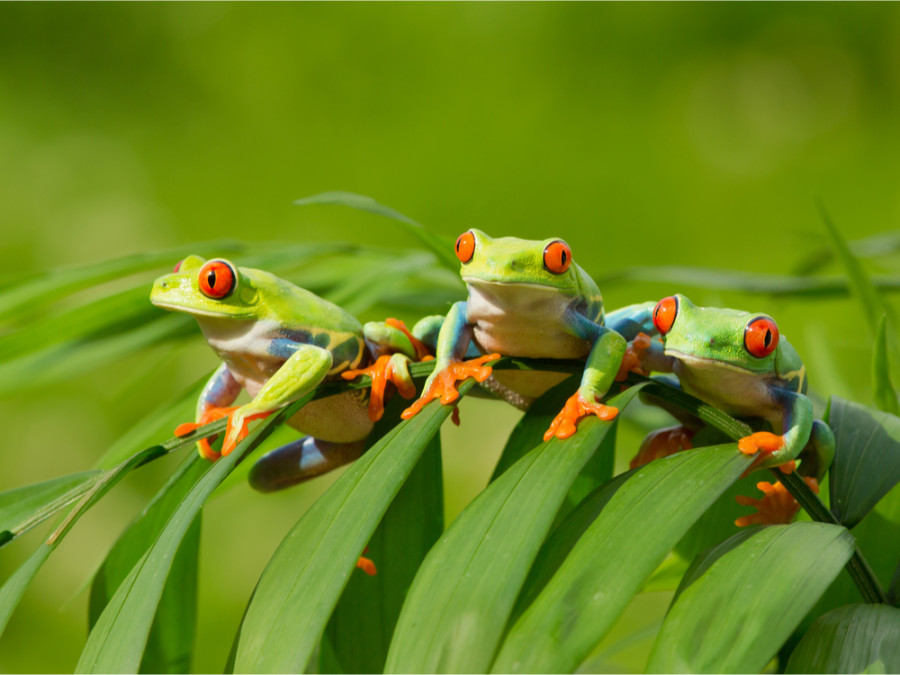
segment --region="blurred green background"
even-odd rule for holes
[[[682,265],[786,275],[827,243],[814,200],[820,197],[848,240],[899,229],[900,210],[900,7],[892,4],[152,4],[1,4],[0,9],[0,281],[5,283],[52,269],[221,237],[260,241],[347,241],[400,249],[419,245],[395,222],[337,207],[296,207],[293,199],[331,189],[371,195],[451,239],[469,227],[527,238],[564,237],[578,262],[600,281],[608,308],[683,291],[696,302],[771,313],[804,358],[820,401],[832,392],[870,404],[872,335],[852,298],[808,299],[724,292],[707,283],[677,284],[653,276],[617,281],[613,273],[632,266]],[[53,387],[36,387],[1,400],[0,423],[5,431],[0,490],[88,468],[128,427],[216,365],[198,334],[185,350],[131,357]],[[46,565],[0,642],[0,671],[70,671],[76,662],[86,630],[86,583],[117,535],[153,494],[176,460],[165,460],[137,472],[88,515]],[[304,508],[334,480],[330,476],[286,493],[263,497],[240,485],[208,506],[204,520],[197,670],[219,670],[261,567]],[[465,401],[462,427],[444,433],[449,519],[482,488],[518,413],[497,402]],[[6,578],[41,539],[36,532],[0,552],[0,573]],[[631,629],[654,622],[665,604],[642,597],[626,618]],[[590,668],[641,668],[640,644]],[[888,251],[864,264],[873,273],[898,271],[898,256]],[[620,436],[620,463],[635,450],[641,433],[626,426]],[[824,272],[842,274],[834,262]]]

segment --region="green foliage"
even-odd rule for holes
[[[235,672],[409,672],[571,672],[590,662],[623,613],[647,588],[679,587],[662,625],[618,641],[653,640],[649,669],[665,671],[759,671],[781,650],[780,664],[801,670],[891,664],[895,619],[883,602],[899,555],[884,544],[900,533],[900,420],[888,413],[832,395],[827,417],[837,436],[837,456],[829,478],[829,505],[825,505],[795,476],[780,477],[815,522],[735,532],[733,494],[747,494],[759,476],[740,477],[752,462],[729,442],[749,433],[747,425],[681,391],[637,375],[609,400],[625,412],[614,422],[584,419],[573,439],[542,441],[541,435],[578,381],[570,377],[534,403],[508,437],[487,486],[444,531],[440,429],[451,408],[432,404],[410,422],[399,422],[400,401],[395,399],[369,439],[370,447],[298,519],[269,559],[251,596],[237,600],[246,608],[239,628],[220,642],[219,661]],[[181,438],[166,438],[169,429],[190,415],[200,382],[149,405],[152,410],[107,450],[95,469],[0,493],[1,546],[53,517],[61,519],[49,538],[0,586],[0,629],[5,625],[38,572],[80,518],[123,478],[183,448],[186,456],[105,556],[91,584],[89,632],[78,666],[79,672],[182,672],[196,666],[201,531],[203,508],[243,475],[233,469],[308,400],[367,386],[368,382],[326,382],[309,396],[259,423],[233,453],[211,465],[195,456],[194,440],[223,431],[223,419]],[[339,203],[400,220],[431,250],[391,251],[346,244],[254,245],[231,242],[201,244],[30,279],[0,292],[0,308],[34,299],[30,315],[13,312],[17,329],[0,336],[0,371],[10,376],[9,389],[64,382],[72,373],[159,346],[181,347],[195,330],[189,321],[159,313],[145,301],[150,278],[140,276],[174,254],[223,252],[274,271],[360,313],[398,311],[409,317],[439,311],[462,292],[442,247],[452,246],[399,213],[358,195],[327,193],[301,203]],[[635,397],[641,389],[706,422],[695,449],[625,472],[614,470],[635,453],[633,426],[644,431]],[[854,273],[839,285],[819,277],[767,279],[768,293],[802,295],[850,288],[879,298],[879,286]],[[891,343],[881,324],[873,390],[893,394],[887,371]],[[504,358],[494,368],[581,371],[580,363]],[[676,276],[747,289],[755,284],[730,273],[681,269]],[[371,578],[355,567],[365,547],[379,572]],[[116,287],[95,297],[82,292],[101,280]],[[419,362],[410,371],[420,384],[433,365]],[[873,603],[853,613],[830,609],[862,600]],[[873,639],[842,640],[838,624]],[[834,250],[843,262],[860,247],[845,243]]]

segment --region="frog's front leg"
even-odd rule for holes
[[[593,343],[578,391],[570,397],[562,411],[557,415],[544,435],[545,442],[554,436],[565,439],[575,433],[578,421],[584,416],[592,414],[604,420],[614,419],[618,413],[617,408],[600,403],[600,399],[606,394],[619,370],[620,365],[626,349],[625,339],[618,333],[604,326],[594,323],[582,315],[570,310],[564,318],[574,334]]]
[[[438,336],[434,370],[426,381],[420,398],[402,413],[403,419],[409,419],[416,415],[426,404],[438,397],[443,405],[453,403],[460,396],[455,384],[472,376],[477,382],[482,382],[491,376],[492,369],[484,363],[500,358],[500,354],[487,354],[468,361],[462,361],[472,339],[473,329],[467,318],[467,302],[461,301],[454,304],[444,321]]]
[[[327,375],[333,364],[332,354],[328,350],[309,344],[290,343],[277,346],[286,351],[295,350],[293,353],[259,391],[252,401],[234,411],[229,418],[222,454],[227,456],[248,433],[247,425],[249,421],[263,417],[280,408],[302,397],[316,387]]]
[[[370,322],[364,325],[363,334],[369,350],[376,358],[375,362],[367,367],[345,371],[341,374],[344,379],[351,380],[361,376],[369,376],[372,381],[369,400],[368,415],[371,421],[376,422],[382,418],[384,410],[384,395],[387,382],[392,382],[397,388],[399,394],[404,398],[409,399],[415,396],[415,386],[407,366],[411,360],[422,361],[433,358],[430,347],[416,336],[418,330],[430,331],[435,323],[439,326],[444,317],[432,316],[421,320],[414,328],[413,332],[409,331],[403,322],[389,317],[383,322]]]
[[[804,395],[782,390],[774,390],[773,395],[782,412],[782,435],[763,431],[754,433],[739,440],[738,447],[743,453],[752,455],[762,451],[763,454],[754,468],[765,468],[773,466],[781,466],[789,473],[793,468],[793,461],[800,454],[810,437],[813,424],[813,409],[811,401]]]
[[[234,409],[229,407],[237,398],[242,388],[224,362],[208,380],[201,393],[196,406],[195,423],[181,424],[175,431],[175,436],[182,436],[192,432],[196,429],[231,413]],[[197,441],[197,448],[200,456],[211,461],[219,458],[219,453],[211,448],[209,439],[204,438]]]

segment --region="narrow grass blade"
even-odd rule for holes
[[[886,315],[882,315],[878,325],[873,354],[873,376],[874,398],[876,405],[882,410],[895,416],[900,415],[900,406],[896,392],[891,381],[889,366],[886,323],[887,319]]]
[[[845,278],[838,276],[801,277],[786,275],[773,275],[700,267],[678,266],[634,266],[611,272],[599,271],[592,275],[600,287],[605,288],[615,285],[622,285],[632,282],[654,282],[693,288],[714,288],[720,291],[737,291],[775,296],[821,298],[846,297],[852,293],[851,286]],[[900,276],[874,276],[871,280],[873,286],[883,292],[900,292]]]
[[[31,309],[43,306],[55,300],[83,289],[95,286],[100,283],[139,272],[153,269],[164,265],[169,267],[187,254],[203,250],[224,253],[241,251],[246,247],[239,242],[222,240],[188,245],[154,252],[142,253],[74,268],[53,271],[4,290],[0,295],[0,320],[4,320],[24,309]]]
[[[194,523],[205,501],[240,459],[258,445],[275,427],[311,399],[310,395],[263,420],[232,453],[205,467],[203,474],[179,503],[153,544],[120,584],[93,627],[76,668],[77,672],[136,672],[140,665],[165,584],[182,541]]]
[[[310,196],[295,201],[295,205],[312,205],[319,204],[342,205],[377,215],[393,219],[404,224],[407,230],[422,241],[425,246],[433,252],[442,264],[457,273],[459,267],[459,262],[453,253],[453,243],[430,232],[420,223],[389,207],[382,205],[370,197],[353,193],[338,191],[333,191]]]
[[[249,605],[241,628],[234,666],[234,672],[290,672],[304,669],[312,656],[341,593],[355,567],[355,563],[391,502],[450,412],[452,407],[432,403],[411,420],[397,425],[348,469],[297,523],[281,544],[262,575]],[[469,380],[459,387],[462,393],[467,392],[474,382]]]
[[[197,559],[200,521],[198,516],[190,532],[192,536],[186,537],[174,559],[173,567],[166,584],[141,667],[141,672],[189,672],[195,627],[197,575]],[[158,537],[174,511],[209,466],[193,451],[151,502],[116,542],[92,582],[89,607],[89,623],[92,628],[121,583]]]
[[[29,530],[74,502],[87,492],[100,475],[100,471],[87,471],[61,477],[0,493],[0,546]]]
[[[400,616],[386,664],[386,672],[480,672],[489,668],[513,605],[535,556],[574,480],[614,424],[593,418],[581,420],[577,433],[566,441],[554,438],[532,450],[488,486],[457,518],[426,558],[416,577]],[[622,408],[636,395],[639,387],[634,387],[608,401],[610,405]]]
[[[133,469],[151,460],[166,454],[167,450],[162,446],[153,446],[138,453],[113,469],[100,475],[89,489],[73,507],[47,541],[40,545],[33,555],[0,587],[0,635],[4,631],[8,621],[25,591],[43,564],[82,515]]]
[[[621,483],[538,596],[513,625],[492,668],[493,672],[572,672],[590,653],[608,631],[627,604],[688,528],[749,465],[751,460],[739,452],[734,444],[683,452],[654,462],[632,472]]]
[[[377,573],[373,578],[357,572],[352,575],[329,622],[323,644],[327,641],[334,648],[330,664],[325,658],[329,650],[323,650],[320,672],[373,673],[382,672],[394,628],[404,599],[419,566],[430,548],[439,538],[443,530],[443,499],[440,438],[437,434],[430,442],[419,461],[391,504],[369,541],[366,555],[377,565]],[[382,421],[388,421],[381,431],[387,431],[399,418],[399,412],[407,403],[395,396],[397,412],[393,419],[388,418],[390,407]]]
[[[872,507],[900,481],[900,418],[832,395],[829,407],[828,422],[834,432],[836,441],[836,453],[830,473],[830,497],[831,509],[840,522],[849,528],[853,527],[870,511]]]
[[[0,364],[0,395],[9,395],[33,388],[41,387],[70,378],[126,356],[182,335],[187,335],[196,330],[189,317],[171,315],[158,318],[131,330],[103,338],[52,345],[39,351],[26,354],[11,361]]]
[[[775,654],[794,628],[827,588],[852,555],[855,545],[852,535],[843,527],[823,523],[800,522],[790,525],[772,526],[738,534],[696,561],[686,574],[679,592],[664,621],[647,666],[648,672],[723,672],[727,673],[760,672]]]
[[[792,654],[786,669],[787,673],[900,673],[900,609],[883,605],[857,604],[842,607],[821,616],[814,622]]]
[[[816,202],[825,228],[830,238],[832,246],[836,256],[842,263],[846,270],[852,292],[859,300],[873,334],[876,332],[879,318],[884,314],[891,314],[889,307],[883,302],[878,292],[860,263],[850,250],[846,242],[832,221],[824,206],[821,202]]]

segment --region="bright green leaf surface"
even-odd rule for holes
[[[900,673],[900,609],[882,605],[856,604],[841,607],[819,617],[808,630],[791,656],[786,669],[787,673]]]
[[[73,507],[47,541],[41,544],[35,552],[0,588],[0,635],[3,631],[26,589],[51,553],[65,537],[80,517],[104,495],[132,470],[153,459],[167,453],[163,446],[153,446],[138,453],[116,467],[100,475],[89,489]]]
[[[475,672],[488,670],[516,598],[533,560],[574,480],[614,424],[587,417],[580,422],[577,433],[566,441],[554,438],[531,451],[490,484],[457,518],[429,554],[416,577],[399,619],[386,666],[386,672]],[[609,404],[621,409],[635,396],[639,387],[634,387],[609,400]]]
[[[698,559],[686,574],[675,600],[666,617],[648,662],[648,672],[760,672],[849,559],[856,545],[852,536],[844,527],[821,523],[799,522],[791,525],[765,527],[740,533]],[[791,598],[789,602],[772,601],[778,598]]]
[[[854,527],[891,488],[900,481],[900,418],[838,397],[833,395],[830,403],[828,421],[835,434],[836,452],[830,475],[830,497],[831,509],[841,523],[850,528]]]
[[[232,453],[205,467],[206,471],[182,500],[151,547],[132,569],[108,603],[90,633],[77,667],[77,672],[136,672],[139,668],[161,597],[175,557],[185,536],[191,528],[205,501],[239,460],[259,444],[275,426],[301,407],[312,396],[308,396],[262,421]]]
[[[173,513],[188,492],[209,467],[196,453],[191,452],[178,470],[139,516],[115,543],[94,579],[91,589],[89,609],[89,625],[93,626],[121,583],[157,538]],[[186,536],[174,561],[151,632],[141,672],[186,672],[190,670],[190,659],[195,629],[197,570],[197,547],[199,543],[199,515],[191,538]]]
[[[444,530],[442,465],[440,435],[435,435],[410,475],[391,504],[369,541],[365,555],[376,563],[377,575],[370,577],[360,571],[352,574],[329,621],[321,652],[319,672],[365,673],[382,671],[395,624],[408,589],[422,560]],[[387,405],[384,416],[367,439],[367,445],[372,446],[399,421],[399,413],[409,404],[398,396]],[[326,644],[334,649],[323,649]]]
[[[264,571],[248,608],[241,628],[234,666],[234,672],[286,672],[303,670],[312,656],[340,595],[355,567],[355,563],[388,507],[442,423],[451,412],[451,407],[432,403],[414,418],[395,427],[348,469],[297,523],[281,544]],[[470,380],[459,387],[462,393],[468,391],[474,381]]]
[[[78,499],[88,490],[99,475],[100,471],[87,471],[61,477],[0,493],[0,546],[29,530]]]
[[[751,460],[737,451],[734,444],[679,453],[653,462],[631,473],[611,497],[540,594],[513,626],[493,666],[493,672],[572,672],[587,656],[609,629],[630,600],[688,528],[749,465]]]

